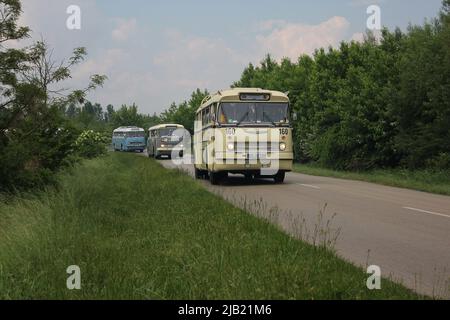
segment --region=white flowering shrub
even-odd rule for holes
[[[102,133],[96,132],[92,130],[86,130],[81,133],[75,142],[75,146],[79,155],[85,158],[94,158],[106,153],[107,149],[106,147],[110,139]]]

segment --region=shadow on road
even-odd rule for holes
[[[220,182],[220,186],[227,187],[251,186],[257,186],[278,185],[276,184],[275,184],[272,178],[263,178],[247,179],[241,175],[232,175],[230,174],[227,178]],[[286,185],[290,183],[285,183],[282,185]]]

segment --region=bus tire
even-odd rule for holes
[[[196,168],[195,169],[195,179],[199,180],[204,178],[205,177],[204,173],[200,170]]]
[[[274,177],[274,180],[276,184],[280,184],[284,183],[285,177],[285,172],[283,171],[278,172]]]
[[[210,183],[213,185],[218,185],[220,183],[220,179],[221,177],[220,173],[216,172],[211,172],[209,173]]]

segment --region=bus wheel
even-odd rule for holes
[[[283,171],[281,171],[277,173],[274,178],[275,183],[280,184],[284,183],[285,177],[285,172]]]
[[[200,170],[196,168],[195,169],[195,179],[203,179],[205,177],[204,173]]]
[[[209,173],[210,183],[213,185],[218,185],[220,182],[221,178],[221,174],[217,172],[211,172]]]

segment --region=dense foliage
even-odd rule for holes
[[[370,33],[364,42],[342,43],[338,49],[320,49],[312,56],[302,56],[295,62],[285,59],[278,63],[268,55],[258,68],[250,64],[244,71],[239,81],[233,85],[239,87],[260,87],[290,92],[293,109],[299,116],[296,124],[296,157],[302,162],[315,161],[325,166],[338,169],[368,169],[376,167],[404,167],[412,169],[423,167],[450,168],[450,0],[445,0],[440,17],[421,26],[410,26],[407,32],[383,30],[381,40],[377,41]]]
[[[69,60],[58,63],[51,59],[51,51],[45,42],[40,41],[25,49],[16,49],[8,48],[7,43],[12,40],[19,41],[28,36],[29,29],[25,27],[18,27],[17,22],[21,12],[21,3],[17,0],[0,0],[0,191],[10,191],[14,189],[29,188],[49,183],[57,170],[71,163],[76,156],[74,144],[80,132],[65,116],[62,111],[66,105],[81,102],[88,92],[103,84],[105,76],[96,75],[92,76],[86,88],[69,92],[56,89],[60,82],[71,77],[71,68],[83,61],[86,54],[85,48],[76,48]]]

